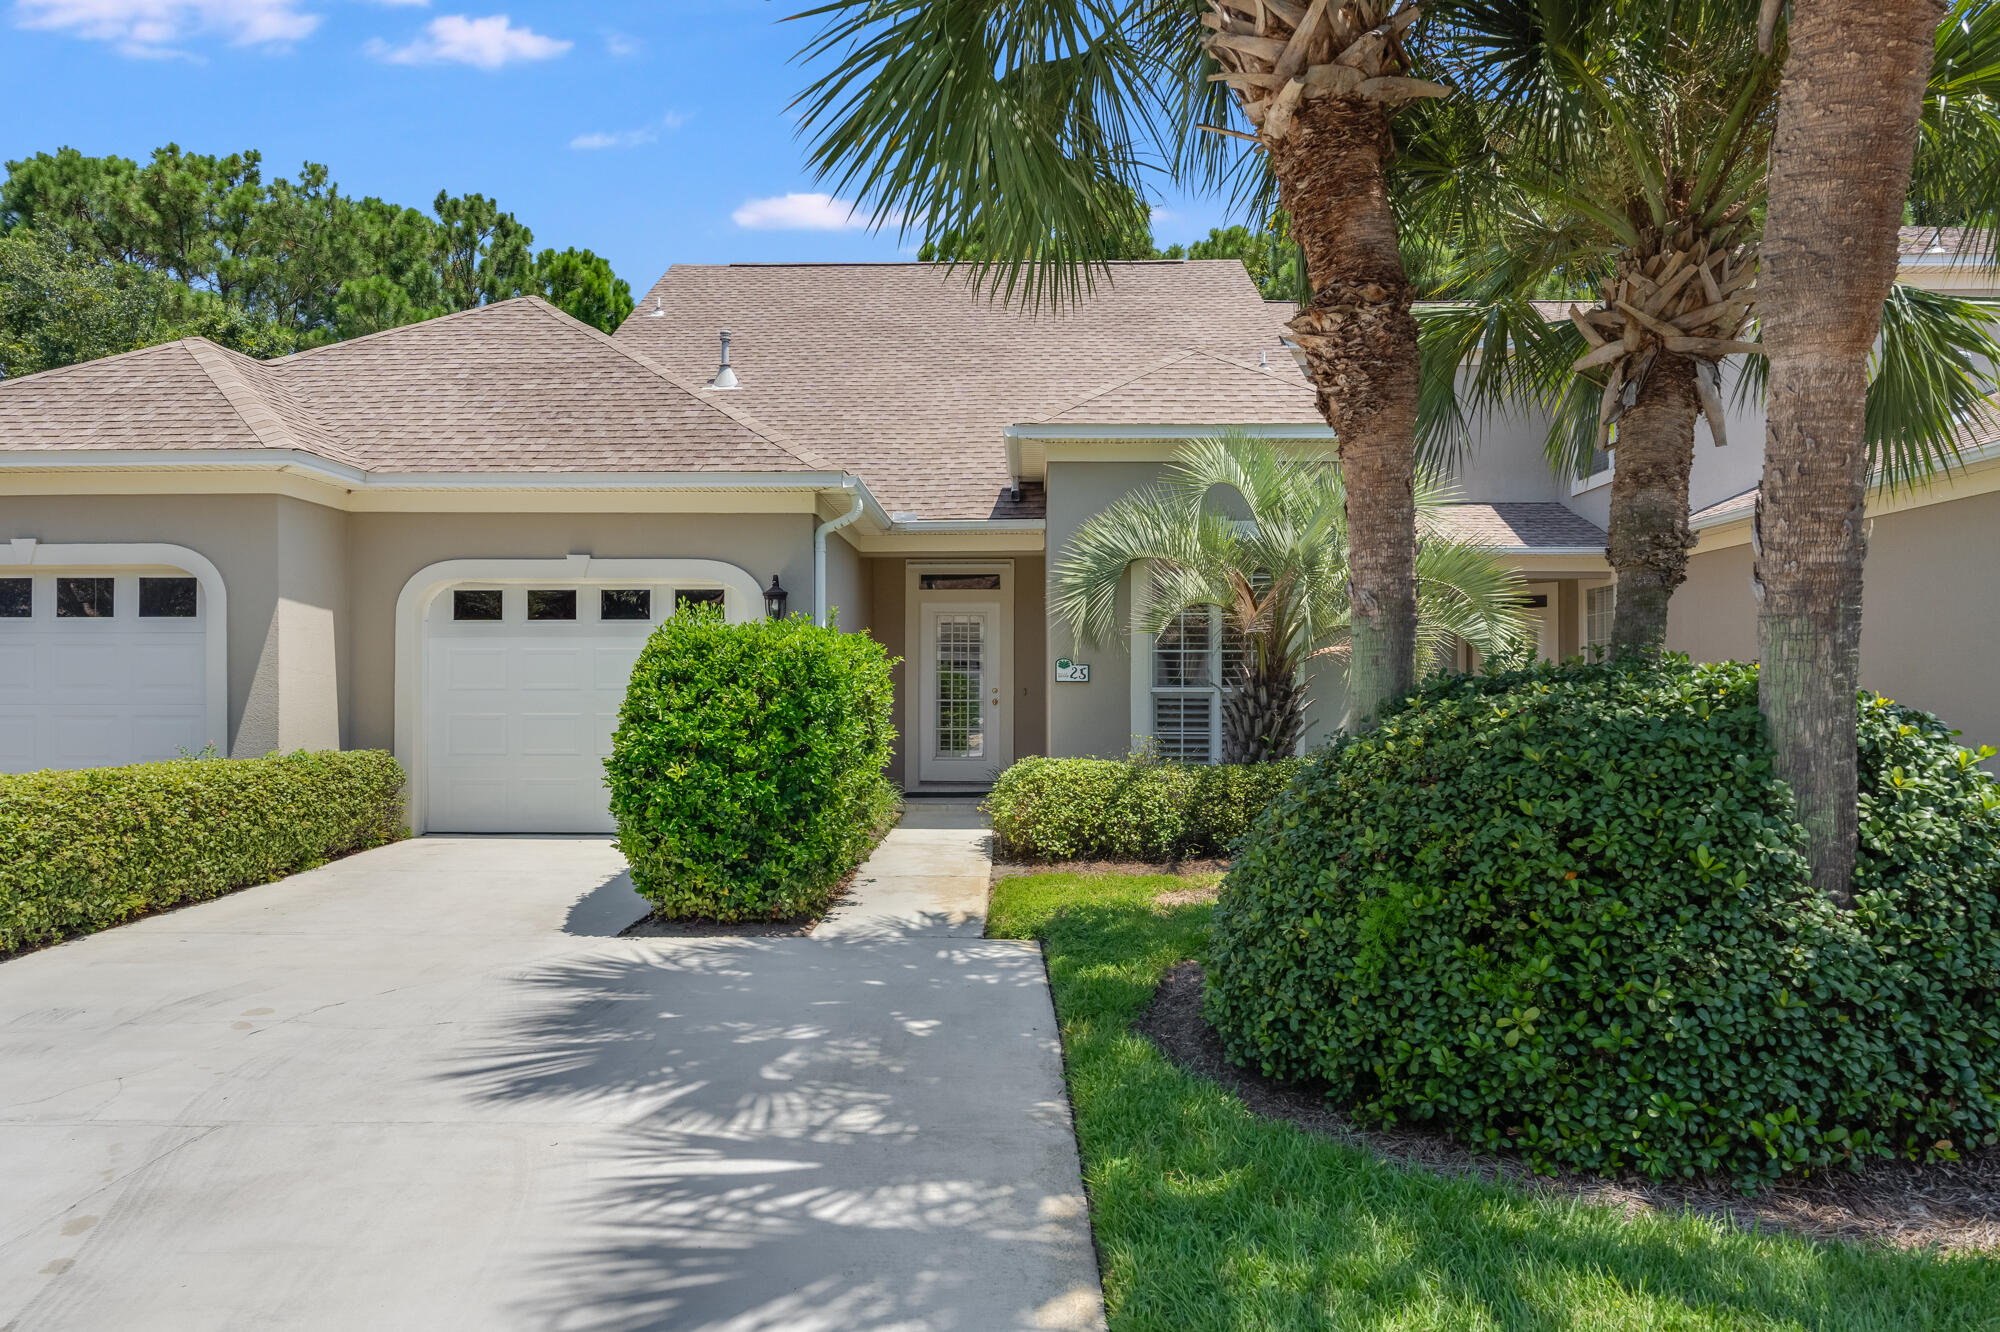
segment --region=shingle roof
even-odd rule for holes
[[[531,297],[498,303],[262,363],[195,338],[0,384],[0,449],[296,449],[373,471],[825,471],[825,460],[649,361],[645,356]]]
[[[1603,549],[1607,539],[1605,531],[1559,503],[1550,501],[1524,501],[1492,503],[1459,503],[1444,505],[1442,515],[1449,531],[1465,540],[1496,549],[1553,550],[1562,549]]]
[[[208,449],[304,449],[343,463],[355,461],[290,394],[270,393],[265,365],[197,338],[189,338],[0,383],[0,447],[23,450]]]
[[[1282,351],[1268,365],[1244,364],[1233,359],[1199,351],[1176,352],[1151,365],[1107,383],[1057,411],[1039,418],[1042,423],[1139,424],[1209,424],[1221,419],[1230,424],[1325,424],[1316,409],[1313,389],[1298,371],[1290,353]]]
[[[1690,524],[1697,526],[1745,515],[1754,510],[1758,494],[1758,487],[1752,487],[1708,506],[1690,515]]]
[[[1904,226],[1898,232],[1899,258],[1905,262],[1952,263],[1958,262],[1981,263],[1991,255],[1991,250],[1980,234],[1962,227]]]
[[[1222,425],[1264,422],[1323,426],[1311,393],[1278,339],[1291,308],[1267,304],[1235,260],[1112,264],[1089,299],[1057,311],[1034,312],[985,297],[966,270],[927,264],[675,265],[650,291],[616,336],[685,378],[704,382],[717,366],[719,330],[731,330],[734,368],[741,384],[729,399],[863,477],[886,508],[934,519],[1038,516],[1010,499],[1004,427],[1041,421]],[[1260,352],[1271,353],[1269,370],[1256,369]]]

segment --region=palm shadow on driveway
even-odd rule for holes
[[[565,1329],[825,1329],[1100,1327],[1095,1269],[1046,982],[1038,949],[1018,942],[879,932],[864,939],[621,940],[535,968],[519,979],[525,998],[447,1076],[478,1101],[548,1105],[552,1118],[580,1124],[581,1169],[561,1185],[565,1246],[536,1255],[530,1324]]]

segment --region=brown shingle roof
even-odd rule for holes
[[[1265,303],[1238,261],[1217,260],[1112,264],[1089,299],[1057,311],[1032,312],[982,296],[968,271],[926,264],[675,265],[650,291],[616,336],[688,380],[705,381],[716,369],[719,330],[730,329],[739,388],[729,400],[862,476],[886,508],[933,518],[1031,517],[1008,496],[1004,427],[1052,419],[1090,423],[1235,424],[1269,422],[1324,426],[1308,389],[1278,341],[1290,309]],[[1256,370],[1259,352],[1272,352],[1269,372]],[[1163,376],[1156,386],[1137,385],[1148,372]],[[1146,388],[1161,392],[1149,407]]]
[[[1299,372],[1291,355],[1281,349],[1268,365],[1245,364],[1206,352],[1177,352],[1149,366],[1109,382],[1064,408],[1040,418],[1041,423],[1140,424],[1324,424],[1316,409],[1313,389]]]
[[[1449,531],[1462,539],[1496,549],[1554,550],[1559,549],[1603,549],[1607,538],[1605,531],[1556,501],[1523,501],[1492,503],[1456,503],[1443,506],[1442,515]]]
[[[342,462],[356,461],[292,395],[269,393],[267,366],[198,338],[189,338],[0,383],[0,446],[12,450],[85,451],[135,449],[300,449]]]
[[[0,384],[0,449],[299,449],[373,471],[826,471],[826,461],[649,361],[642,355],[532,297],[507,301],[260,363],[196,338]]]
[[[1898,229],[1899,257],[1906,262],[1917,261],[1933,263],[1980,262],[1991,255],[1990,245],[1980,233],[1961,227],[1905,226]]]

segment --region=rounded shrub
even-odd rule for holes
[[[1224,854],[1299,768],[1298,760],[1242,765],[1186,765],[1140,757],[1121,761],[1043,756],[1020,760],[1000,775],[983,807],[990,817],[1003,854],[1025,860],[1107,859],[1157,861]]]
[[[635,665],[606,767],[619,846],[629,862],[635,887],[666,917],[742,921],[812,916],[825,908],[832,890],[867,854],[894,814],[895,796],[883,773],[894,737],[889,658],[872,638],[816,626],[804,618],[727,625],[713,609],[689,608],[656,629]]]
[[[1669,1176],[1728,1175],[1745,1184],[1884,1156],[1936,1161],[1997,1140],[2000,1094],[2000,789],[1937,719],[1867,694],[1860,699],[1861,833],[1853,910],[1839,909],[1810,890],[1788,787],[1774,776],[1751,665],[1570,665],[1428,683],[1370,734],[1345,740],[1310,766],[1243,839],[1217,906],[1206,1008],[1235,1060],[1280,1077],[1318,1080],[1363,1123],[1430,1125],[1483,1147],[1516,1149],[1539,1167]]]

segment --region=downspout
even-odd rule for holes
[[[842,477],[840,489],[851,497],[851,506],[847,513],[817,525],[814,536],[814,589],[815,625],[824,626],[828,623],[827,590],[827,540],[829,533],[848,526],[861,517],[865,506],[863,495],[854,476]]]

